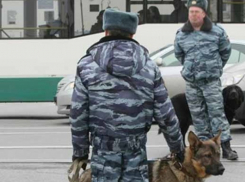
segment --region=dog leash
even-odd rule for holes
[[[193,175],[192,175],[185,169],[181,163],[177,161],[173,161],[173,164],[175,167],[177,169],[190,177],[194,178]]]
[[[183,167],[182,163],[178,161],[175,153],[173,153],[172,152],[171,157],[174,167],[188,176],[192,178],[194,178],[194,176],[190,173]]]

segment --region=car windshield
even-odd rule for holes
[[[159,53],[165,49],[171,47],[173,45],[171,44],[168,45],[153,52],[148,55],[151,57],[154,55]]]

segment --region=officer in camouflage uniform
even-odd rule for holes
[[[88,49],[87,55],[80,60],[78,64],[74,91],[72,97],[72,103],[70,115],[73,150],[73,159],[84,160],[88,158],[90,142],[93,147],[91,160],[92,178],[92,182],[144,182],[148,182],[148,170],[146,149],[147,133],[152,123],[153,116],[158,123],[166,139],[171,151],[176,153],[180,161],[183,162],[184,149],[178,121],[162,79],[160,71],[154,62],[149,58],[148,51],[136,41],[131,38],[135,34],[138,23],[138,18],[136,14],[123,12],[111,9],[107,9],[104,14],[103,23],[103,27],[106,36]],[[91,133],[91,141],[89,138],[89,133]]]
[[[229,124],[224,113],[224,108],[223,101],[220,78],[222,74],[222,70],[230,56],[231,50],[231,46],[228,38],[223,28],[217,25],[213,24],[206,14],[208,3],[206,0],[189,0],[187,4],[189,9],[189,19],[180,30],[178,30],[175,41],[175,54],[177,59],[183,64],[182,75],[186,82],[186,97],[191,113],[193,122],[196,132],[200,139],[205,140],[210,138],[217,134],[220,129],[222,130],[221,140],[223,152],[223,157],[229,160],[233,160],[238,158],[237,153],[231,149],[230,144],[231,137]]]

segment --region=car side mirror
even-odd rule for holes
[[[155,59],[155,61],[158,66],[162,66],[163,64],[163,60],[160,56],[159,58]]]

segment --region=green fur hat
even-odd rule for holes
[[[138,24],[138,18],[137,14],[133,13],[125,12],[110,8],[111,9],[106,9],[103,16],[103,30],[121,30],[131,34],[135,34]]]
[[[193,6],[198,7],[199,7],[205,11],[206,12],[207,12],[208,4],[207,0],[188,0],[187,5],[188,9]]]

